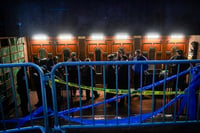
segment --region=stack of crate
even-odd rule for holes
[[[17,63],[24,62],[25,58],[25,52],[24,45],[27,44],[23,41],[26,40],[22,37],[19,38],[15,37],[3,37],[1,38],[0,39],[0,64],[11,63]],[[4,110],[4,114],[5,116],[9,115],[10,112],[14,105],[14,99],[12,89],[11,79],[10,76],[13,76],[15,91],[17,88],[17,80],[16,76],[19,69],[19,67],[15,67],[11,69],[9,68],[0,68],[0,95],[1,101],[3,105]],[[17,104],[19,103],[18,98],[17,96]]]

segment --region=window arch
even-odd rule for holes
[[[95,57],[96,61],[101,61],[101,50],[100,49],[96,49],[95,52]],[[101,72],[101,66],[97,65],[96,68],[96,72]]]
[[[40,49],[39,52],[39,58],[41,59],[46,58],[46,54],[47,54],[45,49]]]
[[[195,41],[194,41],[190,44],[192,45],[192,49],[190,50],[192,55],[192,59],[197,59],[198,51],[198,47],[199,43]]]
[[[154,48],[150,48],[149,51],[149,60],[155,60],[155,55],[156,51],[155,46]]]
[[[63,49],[64,61],[67,61],[70,57],[70,51],[68,49],[65,49],[64,51]]]

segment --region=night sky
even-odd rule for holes
[[[200,5],[198,1],[190,0],[54,0],[56,1],[48,0],[2,0],[0,6],[0,36],[30,36],[36,33],[45,33],[51,36],[56,36],[60,33],[67,32],[79,36],[83,35],[87,36],[94,32],[101,32],[108,36],[113,35],[117,32],[127,32],[133,35],[142,35],[152,31],[158,32],[163,35],[167,35],[173,32],[180,32],[187,35],[200,34]]]

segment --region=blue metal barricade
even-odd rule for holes
[[[67,129],[74,128],[89,128],[122,127],[154,125],[159,125],[182,123],[199,123],[200,105],[199,89],[200,79],[200,70],[198,64],[200,60],[184,60],[179,61],[144,61],[110,61],[88,62],[64,62],[56,64],[49,73],[44,74],[40,67],[32,63],[10,64],[0,64],[0,69],[9,68],[11,82],[12,96],[14,100],[14,108],[16,116],[5,118],[5,114],[4,109],[5,105],[0,100],[1,114],[1,132],[14,132],[18,131],[39,129],[43,132],[58,131],[63,132]],[[28,89],[29,84],[26,72],[25,74],[26,87],[26,93],[28,96],[29,115],[25,117],[20,117],[18,110],[18,105],[16,97],[16,87],[13,76],[13,67],[22,67],[25,73],[28,67],[31,67],[37,70],[40,76],[43,107],[42,106],[33,110],[31,100],[30,93]],[[140,85],[138,89],[131,82],[131,78],[132,66],[137,64],[141,64]],[[102,70],[102,78],[100,86],[95,85],[95,71],[92,70],[96,66],[101,66]],[[153,72],[144,78],[145,74],[142,74],[143,65],[150,64]],[[181,90],[180,85],[181,83],[179,79],[186,74],[188,86]],[[163,65],[162,78],[158,79],[156,77],[156,71],[157,65]],[[178,64],[177,71],[175,74],[170,75],[168,72],[172,64]],[[70,72],[72,68],[76,68],[76,79],[72,83]],[[86,99],[83,94],[85,90],[89,91],[89,95],[92,95],[91,99]],[[183,71],[182,72],[180,64],[189,64],[189,68]],[[89,85],[85,84],[85,77],[89,76]],[[72,96],[74,89],[78,92],[78,97]],[[89,70],[85,75],[84,70],[85,66],[88,66]],[[125,65],[125,71],[119,70]],[[113,70],[113,75],[109,72],[109,68]],[[102,96],[98,98],[98,93]],[[124,78],[125,82],[121,82]],[[148,84],[144,83],[148,80]],[[108,85],[110,81],[112,85]],[[195,63],[197,65],[191,65]]]
[[[86,128],[93,127],[91,128],[103,127],[136,126],[148,125],[165,124],[171,123],[170,124],[190,122],[199,122],[199,96],[192,91],[191,86],[196,88],[200,85],[193,79],[199,76],[198,74],[194,75],[194,69],[200,69],[196,66],[192,67],[191,63],[199,63],[199,60],[196,61],[145,61],[147,62],[140,61],[136,62],[130,61],[120,62],[122,61],[114,61],[106,62],[108,61],[94,62],[66,62],[60,63],[53,67],[51,74],[52,91],[53,97],[54,127],[59,130],[71,128]],[[146,85],[142,85],[144,81],[143,78],[144,75],[141,74],[140,87],[136,90],[131,85],[130,81],[130,76],[131,66],[136,64],[145,64],[152,65],[153,71],[151,79],[151,84]],[[92,74],[92,67],[101,65],[103,70],[102,71],[103,76],[101,88],[96,87],[91,83],[90,87],[82,85],[81,76],[81,70],[82,66],[90,66],[90,78],[93,79]],[[66,100],[67,102],[65,110],[59,111],[57,107],[58,102],[56,93],[58,88],[56,87],[58,83],[65,84],[64,89],[66,93]],[[128,80],[127,82],[128,86],[127,90],[119,89],[119,69],[122,65],[126,65],[128,69]],[[107,88],[106,84],[106,75],[107,71],[106,69],[109,65],[113,67],[115,71],[115,79],[114,83],[116,88]],[[76,84],[68,82],[70,75],[68,75],[69,67],[77,67],[77,73],[78,79]],[[92,90],[92,100],[89,105],[84,103],[82,96],[82,90],[88,89]],[[185,90],[179,91],[179,77],[188,74],[188,86]],[[165,66],[163,76],[159,81],[155,80],[155,70],[156,66],[161,64]],[[70,97],[70,91],[72,86],[77,88],[79,92],[79,104],[76,104],[76,106],[72,105],[75,98]],[[132,109],[135,104],[131,102],[136,95],[139,96],[139,111],[133,114]],[[102,92],[103,96],[102,101],[94,102],[93,90],[97,90]],[[178,64],[177,71],[176,75],[168,75],[168,71],[171,64]],[[63,68],[63,72],[66,74],[64,79],[57,79],[55,75],[56,71],[60,68]],[[145,104],[143,96],[149,96],[151,102],[151,106],[148,105],[150,112],[144,109]],[[112,109],[114,112],[114,117],[110,118],[108,117],[110,114],[108,105],[111,103],[115,103]],[[127,107],[121,107],[119,100],[125,98],[123,97],[127,97]],[[189,64],[190,68],[184,71],[180,71],[180,64]],[[175,87],[173,91],[171,86],[169,92],[168,90],[170,85],[167,84],[170,82],[175,79]],[[114,93],[115,97],[106,100],[106,96],[109,93]],[[99,114],[95,114],[95,113],[99,105],[104,110]],[[121,115],[121,108],[126,108],[126,115]],[[193,96],[197,96],[197,100],[193,99],[192,101],[190,94],[192,92]],[[164,111],[171,106],[173,108],[168,112]],[[161,90],[155,90],[155,86],[156,87],[160,85],[163,86],[158,88]],[[87,110],[90,108],[91,113],[87,113],[83,110]],[[159,102],[159,106],[157,108],[154,104]],[[161,97],[163,98],[157,99],[157,95],[163,96]],[[190,106],[197,107],[193,111]],[[87,118],[83,115],[91,116]],[[190,105],[195,101],[196,104]],[[180,118],[181,113],[184,117]],[[169,120],[168,114],[171,115]],[[97,118],[97,116],[101,116],[101,118]],[[63,120],[66,121],[64,124]]]
[[[5,87],[6,89],[10,89],[11,91],[10,96],[7,96],[11,99],[10,100],[5,102],[2,100],[3,96],[7,92],[3,93],[1,93],[0,105],[1,111],[1,125],[1,130],[0,132],[16,132],[32,130],[39,130],[42,132],[46,132],[49,127],[48,122],[47,108],[46,99],[46,93],[45,89],[44,82],[45,77],[40,67],[32,63],[14,63],[12,64],[0,64],[0,70],[4,69],[8,70],[9,76],[11,78],[7,79],[10,80],[11,88]],[[26,70],[31,69],[29,68],[35,69],[38,73],[41,80],[40,85],[41,85],[43,89],[41,91],[42,95],[43,105],[40,109],[33,110],[33,108],[31,105],[31,101],[32,101],[29,88],[30,84],[28,76],[29,71]],[[42,117],[40,121],[40,125],[34,124],[37,119],[37,117]],[[12,105],[9,105],[10,101],[14,105],[10,108],[6,110],[5,108]],[[20,84],[15,81],[17,81],[23,84],[25,86],[16,86]],[[11,115],[5,115],[12,110],[13,110]],[[1,90],[5,89],[2,86]],[[39,114],[42,116],[37,116]],[[21,110],[18,109],[21,108]]]

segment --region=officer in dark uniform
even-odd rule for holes
[[[58,56],[54,56],[53,59],[54,65],[58,63],[58,58],[59,60]]]
[[[128,89],[128,65],[121,65],[119,66],[118,75],[118,85],[119,89],[129,90]],[[128,61],[128,57],[124,55],[123,55],[121,59],[121,61]],[[121,99],[119,104],[122,105],[124,105],[124,102],[125,98],[123,98]]]
[[[106,74],[105,78],[106,76],[106,80],[107,88],[110,89],[116,89],[116,82],[115,67],[112,65],[107,65],[106,68]],[[115,55],[112,54],[108,55],[108,61],[114,61],[114,56]],[[107,99],[111,98],[115,96],[115,94],[107,93],[106,95],[106,99]],[[114,104],[114,102],[113,102],[109,104]]]
[[[145,80],[144,82],[145,76],[144,78],[145,74],[144,74],[145,72],[148,68],[148,64],[142,64],[144,65],[138,64],[136,64],[132,66],[132,67],[134,74],[134,88],[137,89],[141,87],[141,73],[142,75],[142,85],[143,87]],[[147,59],[144,55],[143,57],[141,50],[136,50],[135,53],[135,58],[134,56],[133,61],[147,61]]]
[[[17,87],[18,85],[17,91],[19,95],[21,103],[21,107],[20,105],[21,109],[22,115],[25,116],[29,114],[28,107],[28,100],[27,89],[28,89],[30,88],[26,88],[26,80],[24,71],[24,67],[21,67],[18,72],[17,75]],[[29,79],[28,76],[27,74],[27,79]]]
[[[178,88],[182,90],[183,91],[187,86],[186,79],[186,75],[183,75],[179,77],[178,82]],[[176,55],[173,56],[173,58],[172,56],[170,60],[187,60],[187,57],[185,57],[182,50],[176,50]],[[177,74],[178,70],[178,66],[179,64],[172,64],[171,67],[171,75],[173,75]],[[188,69],[190,65],[188,64],[180,64],[179,71],[179,73],[180,73]],[[174,92],[176,89],[176,81],[177,77],[174,81],[173,79],[173,83],[172,88]]]
[[[38,100],[37,104],[34,105],[37,107],[38,107],[42,105],[42,97],[41,90],[40,77],[39,72],[35,69],[33,67],[32,71],[32,75],[36,90],[37,94]],[[36,65],[40,65],[40,59],[36,57],[34,57],[34,62]]]
[[[91,76],[91,70],[90,66],[86,65],[82,67],[82,84],[87,86],[91,86],[93,85],[94,88],[95,86],[95,80],[96,72],[93,66],[92,68],[92,72],[93,76]],[[86,90],[86,100],[90,100],[91,99],[90,94],[90,90]],[[93,91],[93,93],[95,97],[94,97],[95,99],[99,97],[99,93],[98,95],[97,91]],[[88,58],[86,58],[85,61],[90,62],[90,59]],[[91,77],[93,77],[93,83],[92,85],[91,82]]]
[[[120,61],[121,60],[123,55],[123,52],[120,48],[117,52],[117,56],[113,59],[116,61]]]
[[[77,66],[70,66],[68,67],[68,71],[69,77],[68,75],[69,79],[69,82],[73,83],[78,84],[78,70]],[[74,52],[71,53],[71,58],[67,61],[72,62],[80,61],[78,58],[77,60],[76,53]],[[71,86],[72,92],[72,96],[75,97],[76,95],[76,88],[72,88]]]

